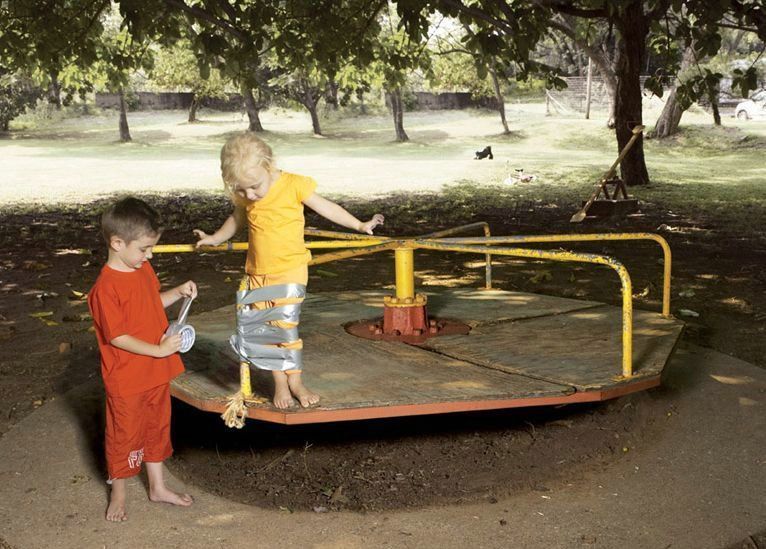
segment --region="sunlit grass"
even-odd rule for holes
[[[596,113],[590,121],[577,116],[546,116],[543,103],[507,103],[507,113],[512,135],[502,135],[497,114],[488,110],[407,112],[404,125],[412,141],[395,143],[389,116],[345,117],[331,113],[322,123],[326,138],[312,137],[307,115],[282,109],[263,112],[264,138],[272,145],[282,168],[316,177],[322,194],[360,198],[379,196],[395,192],[440,192],[439,197],[466,217],[491,209],[507,209],[509,216],[522,216],[538,207],[561,208],[564,216],[589,193],[594,181],[608,168],[618,154],[612,131],[605,127],[603,113]],[[61,120],[34,128],[17,128],[10,138],[0,139],[0,153],[4,166],[0,197],[1,204],[84,202],[118,193],[221,193],[217,151],[228,135],[246,128],[246,119],[239,113],[202,112],[200,123],[187,124],[183,110],[129,113],[133,143],[117,143],[117,120],[115,112]],[[731,229],[763,227],[766,202],[766,162],[766,121],[740,121],[725,117],[723,127],[713,127],[711,116],[696,108],[684,115],[681,134],[668,140],[646,140],[645,152],[652,185],[631,190],[644,204],[666,208],[682,216],[705,216],[709,221]],[[424,231],[433,220],[432,201],[398,200],[399,214],[424,220]],[[510,186],[504,181],[514,169],[538,176],[535,182]],[[473,161],[473,152],[491,144],[495,160]],[[644,119],[651,125],[661,107],[649,101]]]

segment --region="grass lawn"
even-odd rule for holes
[[[453,185],[449,193],[468,192],[518,211],[519,204],[551,202],[571,209],[588,194],[593,182],[611,164],[617,153],[613,135],[598,114],[591,121],[572,116],[546,116],[543,103],[506,104],[512,135],[500,135],[498,117],[492,112],[471,110],[406,113],[405,125],[412,141],[402,144],[394,143],[390,117],[378,116],[324,120],[325,139],[311,136],[307,114],[275,109],[264,113],[265,139],[272,145],[282,168],[316,177],[321,194],[362,199],[402,191],[437,191]],[[74,118],[34,129],[20,129],[0,141],[0,154],[5,168],[0,196],[1,205],[83,203],[120,193],[219,193],[221,188],[217,157],[220,146],[229,133],[245,129],[245,122],[239,113],[203,112],[201,123],[185,124],[185,111],[132,112],[129,117],[133,143],[117,143],[116,113],[107,111],[100,115]],[[668,140],[646,142],[646,159],[653,185],[633,190],[644,205],[657,204],[683,216],[697,217],[725,230],[747,230],[764,225],[766,121],[739,121],[728,117],[721,128],[712,127],[710,116],[698,110],[684,114],[682,134]],[[535,182],[511,187],[502,183],[509,173],[518,167],[539,177]],[[472,152],[491,144],[495,160],[474,161]],[[655,121],[659,106],[647,101],[645,120]]]

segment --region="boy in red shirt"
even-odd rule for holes
[[[148,261],[162,231],[156,211],[138,198],[125,198],[112,205],[102,216],[102,232],[108,246],[108,259],[88,297],[88,304],[94,320],[100,353],[102,374],[106,391],[106,427],[105,446],[111,493],[106,519],[112,521],[126,521],[126,479],[139,474],[142,461],[146,463],[150,500],[184,506],[192,505],[192,498],[187,494],[177,494],[165,486],[163,475],[163,461],[172,455],[170,436],[170,402],[169,381],[185,370],[178,354],[181,345],[181,335],[163,337],[168,325],[164,309],[184,297],[196,297],[197,286],[191,281],[161,293],[159,280]]]

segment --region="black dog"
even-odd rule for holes
[[[473,159],[479,159],[489,158],[490,160],[494,158],[492,153],[491,146],[486,146],[483,150],[475,152],[475,158]]]

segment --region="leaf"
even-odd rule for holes
[[[317,269],[315,272],[321,276],[330,277],[336,277],[340,276],[338,274],[334,272],[321,269]]]
[[[529,282],[536,284],[546,281],[552,281],[553,277],[550,271],[546,270],[542,270],[540,271],[536,271],[536,274],[528,279]]]
[[[46,263],[40,262],[33,260],[28,260],[23,262],[22,267],[24,270],[31,271],[39,271],[48,269],[52,266]]]
[[[30,313],[29,316],[33,318],[43,318],[53,316],[53,311],[44,311],[46,312],[42,312]]]
[[[641,292],[634,293],[633,296],[634,299],[644,298],[648,296],[650,292],[650,286],[646,286]]]
[[[71,293],[76,297],[79,299],[83,299],[87,297],[87,294],[76,290],[71,290]]]

